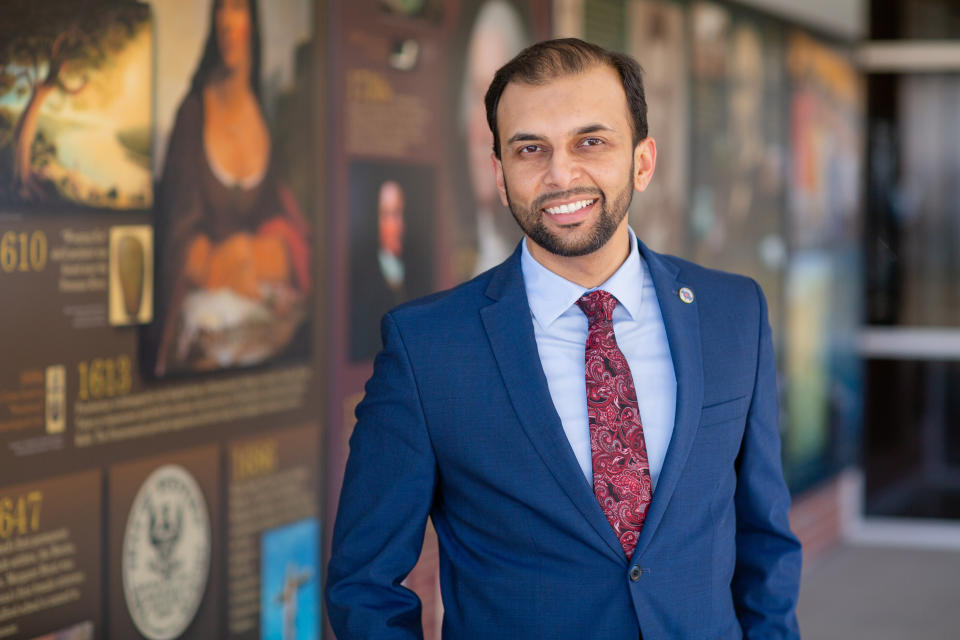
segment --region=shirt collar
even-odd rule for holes
[[[530,309],[539,324],[543,327],[548,327],[573,305],[585,293],[591,290],[574,283],[551,271],[539,263],[528,251],[526,237],[522,242],[521,267]],[[619,305],[625,309],[632,319],[638,318],[639,314],[646,268],[639,251],[636,236],[629,226],[630,252],[626,260],[609,279],[594,289],[604,289],[617,298]]]
[[[382,275],[390,287],[396,288],[403,284],[405,273],[405,267],[403,262],[398,256],[383,249],[378,250],[378,260]]]

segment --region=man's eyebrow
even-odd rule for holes
[[[543,137],[539,135],[531,133],[522,132],[518,132],[512,136],[507,140],[507,144],[511,144],[515,142],[524,141],[539,141],[543,139]]]
[[[571,132],[571,135],[576,136],[605,131],[611,132],[615,129],[601,123],[591,123],[578,128]],[[509,138],[505,144],[512,144],[516,142],[527,141],[540,141],[545,138],[541,135],[525,132],[518,132]]]
[[[615,131],[610,127],[600,123],[593,123],[581,127],[574,131],[572,135],[581,135],[603,131]]]

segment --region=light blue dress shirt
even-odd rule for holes
[[[608,291],[619,300],[612,317],[617,344],[626,358],[633,377],[646,444],[652,485],[655,489],[674,427],[676,395],[676,378],[664,325],[654,286],[645,263],[639,252],[635,234],[629,229],[631,250],[627,259],[609,279],[597,288]],[[533,320],[536,343],[550,393],[568,439],[588,483],[592,487],[592,458],[586,405],[585,344],[588,332],[587,318],[575,303],[588,289],[567,280],[544,267],[529,252],[524,238],[521,259],[522,273]]]

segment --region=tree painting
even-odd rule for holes
[[[150,8],[141,3],[98,0],[13,0],[12,6],[6,4],[0,24],[0,203],[45,203],[65,200],[81,204],[131,208],[138,204],[124,201],[124,194],[134,191],[140,207],[149,206],[150,190],[123,184],[123,170],[116,184],[93,180],[88,169],[101,149],[89,132],[108,130],[111,141],[127,153],[119,164],[142,162],[149,154],[149,98],[136,104],[147,105],[144,109],[120,98],[130,83],[123,80],[133,72],[133,81],[149,85],[149,66],[134,60],[129,52],[138,38],[149,38]],[[122,123],[138,123],[124,130],[110,129]],[[72,139],[71,150],[57,147]],[[84,130],[84,137],[64,135]],[[116,155],[100,163],[115,162]]]

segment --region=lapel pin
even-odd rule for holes
[[[689,304],[694,301],[694,295],[691,289],[687,287],[682,287],[678,293],[679,297],[684,303]]]

